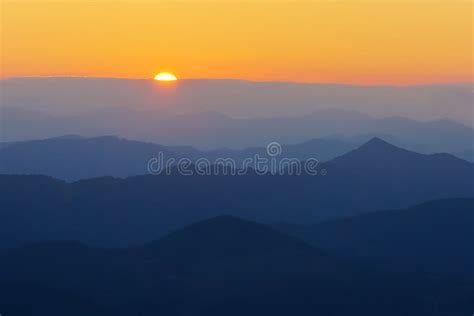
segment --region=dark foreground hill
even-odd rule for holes
[[[141,176],[119,179],[109,177],[97,178],[69,183],[42,176],[0,176],[0,248],[38,240],[74,240],[99,245],[124,245],[146,242],[157,238],[165,233],[196,221],[221,214],[224,210],[229,214],[265,223],[285,222],[309,224],[382,209],[401,208],[435,199],[459,197],[474,197],[474,165],[446,154],[422,155],[393,146],[379,139],[374,139],[361,147],[327,163],[318,166],[319,175],[259,175],[251,170],[245,175],[237,176],[220,174],[205,176],[195,175],[185,176],[175,172],[169,175]]]
[[[428,202],[406,209],[373,212],[345,219],[326,222],[310,226],[281,226],[282,230],[293,233],[304,240],[329,252],[348,259],[390,270],[441,275],[457,278],[474,280],[474,199],[447,199]]]
[[[188,275],[198,277],[204,275],[215,278],[232,280],[255,279],[264,280],[270,278],[304,277],[309,275],[324,277],[335,276],[334,272],[343,273],[343,266],[334,259],[330,259],[321,252],[311,247],[297,239],[284,234],[263,225],[229,216],[222,215],[190,226],[170,234],[155,242],[148,244],[142,253],[149,263],[154,262],[167,268],[177,277]]]
[[[89,314],[112,315],[287,315],[374,315],[464,315],[472,310],[472,291],[467,284],[409,276],[396,278],[350,265],[302,242],[265,226],[228,216],[220,216],[190,226],[140,247],[110,250],[90,247],[74,242],[49,242],[30,245],[0,253],[0,309],[7,315],[29,315],[36,314],[53,316]]]

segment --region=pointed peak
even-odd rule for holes
[[[394,145],[378,137],[374,137],[362,145],[357,149],[362,150],[367,150],[388,151],[408,151],[404,149]]]
[[[396,146],[394,146],[382,139],[378,137],[374,137],[370,139],[365,145],[369,145],[373,146],[377,145],[378,146],[383,145],[387,145],[395,147]]]
[[[342,156],[335,159],[335,161],[358,160],[366,161],[372,163],[376,159],[395,160],[410,156],[411,157],[415,155],[419,156],[420,154],[398,147],[389,143],[382,139],[377,137],[374,137],[362,145],[358,148]]]

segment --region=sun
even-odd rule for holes
[[[177,79],[177,78],[174,74],[167,72],[160,72],[162,73],[158,73],[154,78],[154,80],[159,81],[176,81]]]

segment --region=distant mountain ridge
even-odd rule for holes
[[[196,149],[189,146],[165,146],[157,144],[133,141],[111,136],[88,138],[75,135],[69,135],[49,139],[9,143],[4,146],[0,147],[0,173],[7,174],[40,174],[70,181],[95,177],[106,176],[124,177],[138,175],[144,175],[150,173],[147,168],[149,159],[163,155],[163,160],[172,159],[176,161],[182,158],[189,159],[193,162],[201,158],[207,159],[211,164],[218,159],[232,158],[237,168],[242,168],[244,159],[252,158],[256,155],[269,158],[266,148],[249,148],[242,150],[223,149],[206,151]],[[355,147],[354,144],[336,140],[315,139],[300,144],[290,145],[282,145],[282,152],[276,159],[289,158],[295,158],[302,161],[312,157],[325,161],[342,154]]]
[[[189,159],[193,162],[201,158],[205,158],[211,163],[219,159],[232,158],[235,162],[236,168],[242,168],[244,159],[252,158],[256,155],[269,158],[266,148],[260,147],[247,148],[243,150],[222,149],[205,151],[188,146],[167,146],[151,143],[127,140],[112,136],[107,136],[88,138],[75,135],[67,135],[60,137],[41,140],[7,143],[0,147],[0,174],[35,174],[46,175],[69,181],[104,176],[124,177],[148,174],[148,163],[151,158],[156,158],[163,154],[163,161],[170,159],[178,160],[182,158]],[[381,150],[362,158],[368,161],[368,167],[372,167],[375,160],[379,154],[393,160],[397,151],[395,147],[377,138],[373,139],[358,149],[356,149],[358,143],[343,141],[336,139],[314,139],[303,143],[287,145],[281,145],[281,154],[276,157],[279,161],[284,158],[294,158],[301,161],[309,159],[316,159],[321,162],[325,162],[335,158],[355,149],[355,153],[361,154],[368,150]],[[429,156],[438,159],[444,158],[450,160],[449,155],[436,154]],[[420,158],[424,155],[413,153],[411,157]],[[345,158],[338,158],[333,161],[341,161]],[[388,162],[384,159],[382,163]]]
[[[161,86],[152,80],[137,80],[110,78],[51,77],[47,78],[13,78],[0,81],[4,106],[13,107],[23,106],[26,110],[34,110],[57,116],[70,115],[74,116],[93,112],[107,107],[118,108],[139,108],[158,109],[177,114],[195,113],[211,111],[221,112],[227,116],[242,118],[304,116],[323,109],[353,110],[377,117],[403,116],[425,121],[447,118],[472,126],[472,86],[468,84],[441,84],[405,86],[359,86],[355,85],[282,82],[260,82],[240,80],[199,79],[179,80],[173,89]]]
[[[2,110],[2,123],[0,131],[4,142],[53,137],[68,134],[76,134],[92,137],[104,135],[116,135],[123,138],[181,146],[188,145],[202,149],[215,149],[225,147],[233,149],[241,149],[247,147],[263,147],[274,140],[282,144],[292,144],[299,143],[315,138],[338,138],[343,141],[353,139],[365,134],[364,141],[374,136],[381,136],[400,146],[423,153],[442,152],[461,153],[474,147],[474,130],[470,127],[450,121],[444,120],[423,122],[401,117],[376,118],[353,111],[345,110],[321,110],[302,116],[266,118],[239,119],[228,117],[216,112],[192,113],[178,115],[154,109],[137,109],[107,108],[88,114],[58,117],[5,106]]]
[[[378,139],[374,139],[359,148],[317,167],[326,172],[315,176],[304,174],[300,176],[282,175],[259,175],[253,171],[241,176],[223,175],[202,176],[198,175],[184,176],[175,171],[171,175],[137,176],[120,179],[109,177],[100,177],[69,183],[42,176],[28,176],[0,175],[0,226],[4,245],[22,243],[32,239],[70,239],[102,245],[140,243],[192,222],[220,214],[225,209],[228,214],[266,223],[283,221],[293,223],[314,223],[329,219],[334,219],[374,210],[405,207],[428,200],[461,197],[474,197],[474,164],[462,160],[449,155],[426,155],[415,153],[396,147]],[[107,233],[103,230],[104,220],[108,223]]]

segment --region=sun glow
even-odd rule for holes
[[[154,80],[159,81],[176,81],[177,79],[177,78],[174,74],[167,72],[160,72],[162,73],[158,73],[154,78]]]

